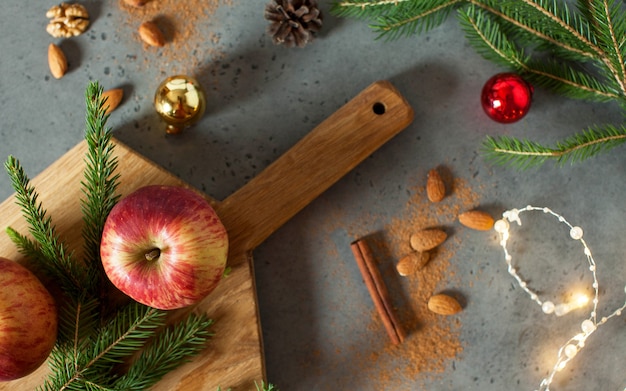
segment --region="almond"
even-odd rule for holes
[[[124,2],[130,6],[135,7],[143,7],[149,0],[124,0]]]
[[[148,21],[141,24],[138,30],[140,36],[143,41],[147,44],[151,46],[160,47],[164,46],[165,42],[163,34],[157,25],[154,22]]]
[[[112,89],[107,91],[102,92],[102,99],[106,98],[106,102],[104,104],[105,110],[105,114],[108,114],[115,110],[121,101],[123,97],[123,90],[120,88],[116,89]]]
[[[459,222],[463,225],[469,228],[477,230],[486,231],[492,229],[494,222],[494,218],[486,212],[477,210],[473,210],[462,213],[458,216]]]
[[[438,246],[444,242],[447,238],[447,234],[443,230],[439,229],[432,228],[430,229],[424,229],[417,232],[410,236],[410,245],[414,250],[422,252],[430,250]]]
[[[458,313],[463,310],[458,301],[454,298],[445,294],[438,294],[431,297],[428,302],[428,309],[433,312],[440,315],[453,315]]]
[[[53,77],[57,79],[62,78],[67,71],[68,67],[67,61],[66,57],[61,48],[56,45],[51,43],[48,48],[48,60],[50,71]]]
[[[430,259],[430,254],[427,252],[420,252],[416,251],[408,254],[401,258],[396,265],[396,269],[399,275],[404,276],[408,276],[414,274],[424,268]]]
[[[426,187],[426,191],[428,199],[432,202],[438,202],[442,201],[446,194],[446,190],[444,181],[439,173],[436,169],[431,169],[428,174]]]

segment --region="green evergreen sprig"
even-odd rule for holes
[[[441,25],[452,12],[456,12],[465,36],[478,53],[488,60],[519,73],[534,85],[548,89],[569,98],[600,102],[617,102],[626,112],[626,10],[621,0],[580,0],[573,2],[550,0],[520,0],[514,1],[482,0],[340,0],[334,2],[331,12],[338,16],[366,19],[379,38],[390,39],[422,33]],[[580,131],[551,148],[536,142],[508,137],[487,137],[481,149],[491,161],[523,168],[539,165],[551,159],[559,164],[583,160],[621,144],[626,137],[626,127],[607,124]]]
[[[81,211],[83,216],[84,259],[78,259],[58,235],[53,221],[39,201],[39,195],[17,159],[11,156],[6,160],[5,167],[16,193],[15,198],[29,227],[31,238],[9,227],[6,232],[23,254],[61,290],[61,296],[57,301],[59,308],[59,331],[57,341],[48,361],[52,372],[37,390],[43,391],[80,390],[119,391],[149,389],[166,374],[199,353],[212,335],[210,328],[212,321],[205,315],[190,313],[176,323],[168,324],[166,311],[158,310],[132,301],[113,311],[109,308],[104,290],[106,279],[99,255],[100,239],[106,217],[119,198],[116,192],[120,177],[116,172],[117,166],[110,130],[105,126],[108,116],[103,108],[102,88],[96,83],[90,83],[86,92],[86,122],[85,137],[88,148],[82,185]]]
[[[149,388],[166,374],[206,348],[206,342],[213,334],[209,331],[212,321],[203,315],[191,314],[174,327],[167,327],[155,336],[143,350],[141,355],[123,376],[116,380],[113,388],[117,390],[144,390]]]
[[[78,296],[84,291],[87,279],[82,267],[73,258],[72,252],[68,250],[67,246],[59,236],[51,219],[47,214],[43,206],[38,200],[39,196],[19,162],[16,158],[10,155],[5,163],[5,167],[10,178],[15,192],[16,203],[20,206],[25,219],[29,226],[29,231],[33,237],[33,241],[9,227],[7,232],[14,241],[22,253],[34,256],[44,270],[54,276],[59,277],[58,281],[63,291],[67,292],[72,296]]]
[[[120,177],[120,173],[116,173],[118,165],[117,158],[113,155],[114,147],[111,143],[111,130],[106,128],[106,123],[108,115],[105,109],[106,99],[96,99],[97,91],[88,91],[86,101],[87,106],[85,139],[88,146],[88,151],[85,158],[86,167],[84,171],[85,178],[81,183],[84,196],[81,200],[81,207],[84,223],[82,235],[84,241],[85,261],[87,265],[91,281],[96,284],[96,289],[103,293],[106,286],[100,255],[99,246],[105,221],[109,213],[120,197],[116,192]]]
[[[522,169],[539,165],[550,159],[562,165],[568,162],[582,161],[606,150],[622,144],[626,141],[626,127],[616,127],[609,124],[602,127],[591,127],[579,133],[575,134],[556,144],[556,146],[550,148],[525,139],[521,140],[512,137],[502,136],[496,138],[488,136],[484,142],[483,153],[487,159],[499,164],[509,164]]]

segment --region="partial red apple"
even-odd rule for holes
[[[181,308],[197,303],[215,288],[223,275],[228,255],[228,233],[215,211],[206,199],[193,190],[175,186],[159,186],[153,185],[140,188],[120,200],[112,209],[104,225],[100,251],[105,272],[112,283],[121,291],[136,301],[155,308],[167,310]]]
[[[48,357],[56,342],[58,322],[58,316],[55,301],[39,279],[30,271],[16,262],[0,257],[0,381],[14,380],[30,374],[43,364]]]

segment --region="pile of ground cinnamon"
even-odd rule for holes
[[[190,74],[208,61],[212,61],[222,55],[219,46],[220,35],[217,29],[218,22],[217,18],[212,18],[219,7],[231,4],[232,0],[152,0],[139,7],[130,6],[123,0],[118,0],[124,19],[121,27],[125,33],[143,47],[147,54],[146,59],[150,67],[160,68],[164,74],[171,75],[179,73]],[[157,48],[149,47],[141,41],[137,30],[142,22],[153,21],[163,33],[166,42],[164,46]]]
[[[429,311],[427,307],[428,299],[434,294],[445,291],[453,295],[464,287],[458,287],[458,282],[453,265],[456,252],[461,245],[460,237],[454,234],[453,229],[459,227],[457,217],[460,213],[478,206],[479,198],[466,181],[459,178],[451,179],[448,174],[450,193],[442,202],[434,203],[427,200],[424,182],[412,187],[412,196],[402,212],[387,225],[384,234],[379,243],[374,243],[373,247],[378,249],[380,259],[396,260],[411,251],[409,239],[412,234],[421,229],[437,227],[449,232],[446,242],[431,252],[431,259],[424,269],[414,275],[402,278],[402,289],[406,298],[403,306],[396,308],[408,335],[402,345],[396,347],[389,345],[382,351],[374,353],[369,359],[370,363],[380,363],[380,373],[371,375],[373,379],[389,379],[406,378],[418,380],[427,376],[444,372],[463,350],[459,338],[461,324],[458,316],[445,317]],[[394,368],[385,368],[385,362],[396,362]],[[377,318],[372,317],[372,327],[379,327]],[[384,372],[393,371],[394,376],[381,376]],[[464,297],[459,297],[460,301],[464,301]],[[395,272],[390,268],[389,274]]]
[[[366,237],[374,254],[391,293],[401,298],[396,308],[399,317],[408,335],[401,344],[395,345],[388,341],[381,319],[372,305],[368,324],[359,327],[366,327],[369,333],[381,335],[385,341],[383,345],[374,343],[352,347],[348,353],[345,347],[337,348],[337,356],[350,357],[350,366],[367,385],[369,389],[398,389],[408,381],[416,386],[423,382],[431,382],[445,371],[451,369],[463,350],[460,340],[461,323],[458,316],[440,316],[427,309],[428,299],[434,294],[444,291],[452,296],[468,287],[459,286],[460,280],[455,273],[455,254],[462,244],[459,235],[455,235],[455,231],[465,229],[458,222],[458,214],[478,207],[480,198],[467,181],[460,178],[453,178],[449,172],[443,170],[442,174],[448,186],[448,194],[442,202],[434,203],[429,201],[426,194],[425,178],[418,178],[409,189],[411,195],[406,204],[397,211],[381,232]],[[431,260],[424,269],[414,275],[402,277],[397,274],[395,263],[404,255],[411,251],[409,237],[419,229],[439,227],[448,232],[448,239],[431,253]],[[370,222],[381,218],[366,213],[348,226],[341,227],[353,238],[364,237],[363,228]],[[467,299],[458,297],[462,304]]]

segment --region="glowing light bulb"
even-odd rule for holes
[[[575,294],[572,301],[568,303],[564,303],[556,305],[554,309],[555,316],[562,316],[576,309],[584,307],[590,300],[588,296],[582,293],[577,293],[579,294]]]
[[[586,294],[582,293],[577,293],[574,297],[574,304],[577,308],[581,308],[585,306],[589,303],[590,299]]]

